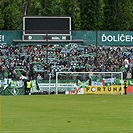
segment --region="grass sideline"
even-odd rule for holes
[[[0,133],[129,133],[133,132],[133,100],[132,95],[75,95],[34,95],[29,96],[0,96]]]

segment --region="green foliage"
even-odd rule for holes
[[[42,7],[40,11],[40,15],[43,16],[52,16],[52,1],[50,0],[40,0],[40,2]]]
[[[101,0],[79,0],[80,2],[81,15],[81,19],[82,29],[85,30],[97,30],[102,29],[102,25],[103,13],[103,4]]]
[[[22,29],[22,14],[23,16],[22,9],[23,11],[22,6],[22,0],[6,0],[4,1],[5,0],[1,1],[1,7],[0,5],[1,9],[1,13],[0,17],[2,18],[1,21],[0,25],[1,29],[7,30],[11,30]]]
[[[5,23],[3,16],[1,9],[0,10],[0,30],[4,29],[4,21]]]
[[[27,15],[30,16],[40,16],[40,11],[42,8],[42,6],[39,0],[31,0],[28,7]]]
[[[104,28],[110,30],[130,30],[132,29],[133,17],[133,7],[132,9],[133,5],[133,1],[131,0],[105,0],[104,15]]]
[[[70,16],[72,19],[72,30],[80,30],[81,28],[81,20],[80,9],[78,0],[66,0],[68,1],[64,0],[63,1],[63,8],[65,12],[66,17],[67,16]]]
[[[52,17],[53,16],[64,16],[65,13],[63,12],[65,12],[63,8],[63,5],[62,0],[61,1],[59,0],[53,0],[51,6]]]
[[[133,0],[28,0],[29,2],[27,10],[27,15],[30,16],[70,16],[72,19],[72,30],[132,30],[133,28]],[[24,4],[25,4],[27,0],[1,0],[0,3],[0,29],[3,30],[13,30],[22,29],[22,18],[24,14]]]
[[[9,30],[12,29],[10,30],[20,29],[22,22],[22,16],[19,10],[17,9],[19,8],[15,8],[12,4],[11,6],[8,6],[4,9],[3,14],[4,12],[5,23],[5,27],[3,27],[7,30]]]

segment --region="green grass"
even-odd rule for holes
[[[0,109],[1,107],[0,114],[0,133],[129,133],[133,132],[133,115],[132,117],[133,109],[133,99],[131,95],[126,95],[128,96],[122,95],[42,95],[38,96],[0,96]]]

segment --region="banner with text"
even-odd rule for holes
[[[102,45],[107,46],[107,45],[112,46],[132,46],[133,42],[133,32],[131,31],[98,31],[98,39],[97,37],[98,41],[98,45]]]
[[[87,86],[84,90],[84,94],[124,94],[124,86],[122,85],[123,86],[119,85],[114,85],[112,86]]]

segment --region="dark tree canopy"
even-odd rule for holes
[[[70,16],[72,19],[72,30],[129,30],[129,31],[133,29],[133,0],[1,0],[0,3],[0,30],[22,30],[22,24],[24,13],[24,7],[27,6],[26,15],[31,16]],[[27,1],[29,3],[26,5]]]

